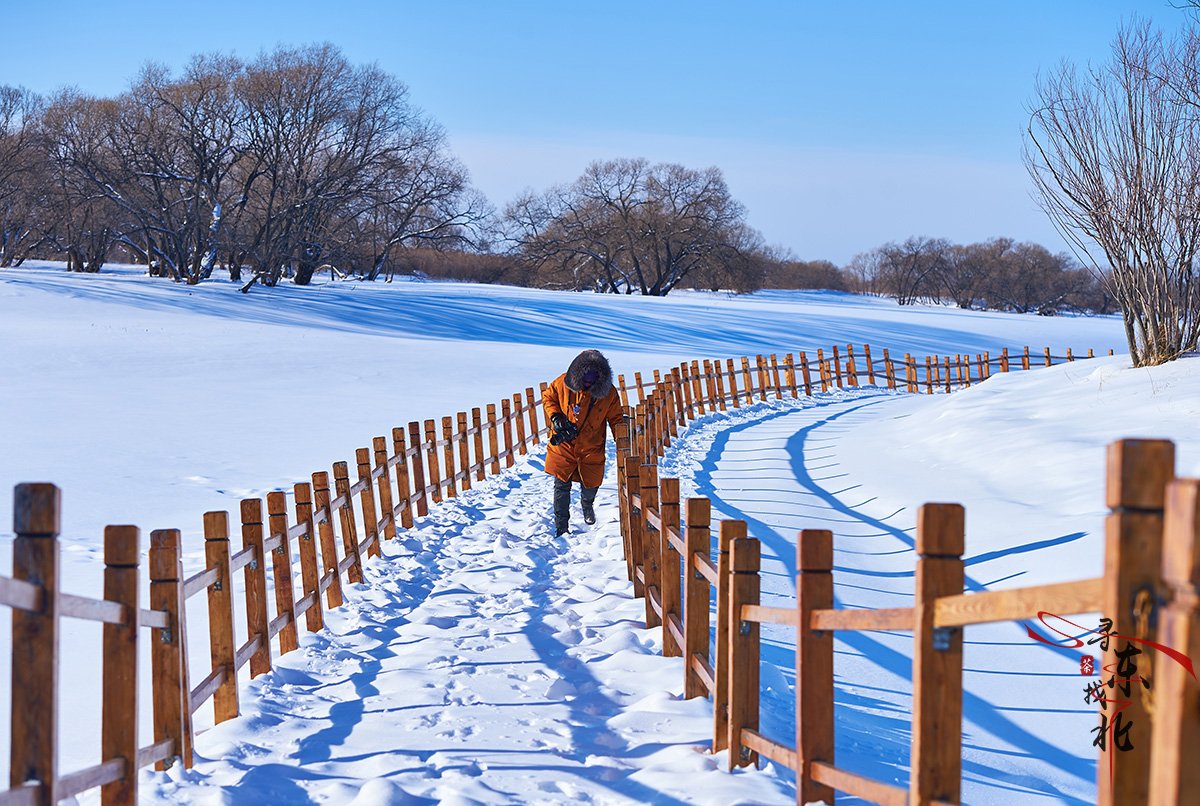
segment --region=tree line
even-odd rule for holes
[[[332,45],[277,48],[250,61],[219,54],[193,56],[177,77],[161,65],[147,64],[121,95],[105,99],[67,88],[45,98],[20,88],[0,87],[0,267],[16,265],[28,257],[61,257],[72,271],[95,272],[112,259],[141,262],[152,275],[197,284],[221,268],[247,290],[256,283],[271,286],[286,278],[304,286],[318,273],[372,280],[408,274],[609,293],[664,295],[679,287],[749,291],[765,288],[822,288],[893,296],[900,304],[946,300],[962,307],[1044,313],[1113,310],[1102,283],[1066,256],[1004,238],[960,247],[943,239],[913,238],[865,252],[842,269],[827,261],[803,261],[763,241],[717,167],[702,169],[630,158],[593,162],[576,181],[522,194],[497,211],[470,184],[467,170],[451,155],[443,129],[411,103],[406,85],[372,65],[353,65]]]

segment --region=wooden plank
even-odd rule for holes
[[[747,728],[742,730],[740,741],[741,746],[748,748],[753,752],[794,770],[798,765],[798,755],[794,748],[768,738],[755,730]]]
[[[836,376],[837,387],[840,389],[844,388],[843,381],[841,361],[838,345],[834,344],[832,347],[832,359],[831,357],[832,368]]]
[[[713,748],[714,753],[728,748],[728,702],[730,651],[729,617],[730,597],[729,548],[732,541],[746,536],[746,525],[745,521],[721,520],[718,532],[717,576],[715,640],[715,649],[713,667],[714,678],[713,697],[714,721]]]
[[[247,632],[249,637],[260,639],[259,649],[250,659],[250,673],[252,678],[271,671],[271,658],[268,637],[268,626],[269,620],[266,587],[266,557],[263,547],[262,499],[245,499],[239,504],[244,548],[253,552],[253,558],[246,567],[245,582]],[[320,504],[322,494],[328,499],[327,479],[323,490],[314,473],[314,482],[317,487],[317,499]]]
[[[222,685],[226,684],[229,678],[228,671],[224,666],[212,670],[208,676],[194,689],[190,692],[189,701],[189,710],[193,714],[209,700]]]
[[[17,788],[31,780],[41,782],[39,805],[56,806],[58,799],[58,695],[60,608],[60,547],[57,539],[61,529],[61,492],[54,484],[17,484],[14,493],[13,577],[41,589],[43,606],[39,611],[14,610],[12,614],[12,672],[10,766],[10,787]]]
[[[262,635],[255,634],[243,646],[239,648],[235,654],[235,668],[239,670],[256,654],[261,650],[264,644]]]
[[[795,627],[797,623],[797,611],[793,608],[787,608],[767,607],[759,605],[747,605],[742,608],[740,615],[740,620],[759,624],[764,623],[771,623]]]
[[[846,793],[881,806],[908,806],[908,791],[900,787],[873,780],[857,774],[848,772],[826,763],[817,762],[812,765],[812,774],[813,780],[832,789]],[[828,802],[833,802],[831,797]]]
[[[190,769],[192,765],[192,725],[188,702],[189,693],[185,601],[183,595],[180,532],[172,529],[151,531],[149,560],[150,574],[150,601],[152,609],[170,613],[170,626],[160,630],[151,641],[151,649],[155,742],[171,739],[185,768]],[[157,768],[165,769],[169,762],[162,762]]]
[[[727,379],[729,387],[729,397],[735,409],[740,408],[741,403],[737,386],[737,375],[733,359],[726,359],[726,369],[725,378]]]
[[[118,783],[125,777],[134,778],[136,773],[124,758],[114,758],[97,765],[65,775],[58,781],[57,794],[62,801],[97,787],[109,788]],[[122,801],[101,801],[105,803],[119,803]]]
[[[663,620],[665,624],[673,618],[677,624],[683,611],[681,570],[682,554],[670,538],[672,531],[677,535],[680,521],[679,480],[674,478],[662,478],[659,482],[659,500],[660,524],[659,528],[661,568],[659,588],[663,598]],[[682,629],[677,636],[664,627],[662,653],[664,657],[682,657],[683,651]]]
[[[512,395],[512,416],[516,432],[515,443],[517,451],[520,455],[527,455],[524,403],[523,397],[519,392]]]
[[[137,767],[139,707],[139,674],[138,651],[140,628],[137,615],[140,611],[140,530],[134,526],[106,526],[104,534],[104,598],[132,616],[121,623],[105,623],[102,636],[103,654],[101,710],[101,758],[115,761],[119,769],[118,778],[102,783],[101,801],[103,806],[133,805],[137,803],[138,787]],[[60,786],[59,798],[69,797]]]
[[[777,361],[777,357],[774,353],[769,355],[771,377],[777,400],[783,400],[783,387],[781,382],[780,369]]]
[[[871,385],[876,385],[875,369],[874,368],[869,344],[864,344],[863,346],[865,361],[867,366],[868,376],[868,380]]]
[[[1147,591],[1153,602],[1160,595],[1166,485],[1174,477],[1175,451],[1171,441],[1126,439],[1108,446],[1106,502],[1111,511],[1106,520],[1105,577],[1102,615],[1112,620],[1111,633],[1128,637],[1141,635],[1134,611],[1140,591]],[[1121,747],[1145,748],[1152,742],[1152,717],[1143,697],[1138,695],[1129,679],[1141,675],[1146,652],[1127,665],[1119,660],[1117,652],[1126,649],[1127,640],[1112,638],[1103,654],[1100,669],[1116,670],[1118,662],[1127,673],[1110,697],[1130,701],[1120,713],[1127,730],[1122,738],[1116,735],[1116,720],[1112,714],[1097,766],[1098,806],[1147,803],[1149,797],[1150,752],[1122,752]]]
[[[649,584],[646,589],[646,600],[649,608],[651,608],[660,622],[663,614],[661,596],[656,584]]]
[[[163,740],[138,750],[136,765],[138,769],[164,760],[171,757],[175,754],[173,742],[169,740]]]
[[[1042,611],[1061,616],[1100,612],[1103,605],[1103,578],[1085,580],[1016,589],[941,597],[936,601],[934,611],[934,627],[946,627],[1037,618]]]
[[[0,604],[6,605],[13,608],[28,611],[39,611],[42,606],[42,588],[22,580],[17,580],[6,577],[0,577]]]
[[[736,766],[757,766],[757,754],[749,747],[742,745],[741,738],[744,729],[757,730],[759,726],[759,683],[760,647],[759,624],[741,619],[743,607],[758,604],[760,593],[760,542],[752,538],[740,538],[732,541],[730,548],[730,600],[728,625],[730,653],[728,684],[728,767],[730,771]]]
[[[801,530],[797,539],[797,555],[796,606],[798,627],[796,647],[795,744],[798,756],[796,770],[798,803],[822,801],[834,804],[834,793],[830,785],[815,778],[816,764],[834,764],[834,674],[833,637],[830,632],[811,629],[807,626],[816,613],[833,606],[833,536],[829,530]]]
[[[353,503],[350,499],[347,462],[338,462],[333,465],[335,490],[339,497],[345,496],[348,500],[338,509],[342,535],[343,555],[348,563],[345,568],[347,581],[352,584],[363,582],[360,547]],[[340,563],[339,570],[343,569]]]
[[[219,568],[210,567],[186,579],[183,586],[185,599],[189,599],[207,588],[219,580],[221,572]]]
[[[911,631],[914,625],[915,613],[914,608],[886,608],[882,609],[825,609],[813,610],[809,627],[814,630],[848,630],[861,631],[870,630]]]
[[[680,619],[676,614],[668,612],[664,618],[663,624],[664,630],[664,635],[669,635],[678,646],[683,646],[684,642],[684,629]]]
[[[360,482],[366,482],[365,487],[360,494],[360,503],[363,520],[364,538],[360,546],[360,555],[362,548],[367,548],[367,557],[381,557],[381,551],[379,545],[379,518],[374,486],[371,482],[371,465],[372,451],[367,448],[358,448],[356,452],[357,468]],[[453,486],[451,481],[451,490]]]
[[[709,654],[710,596],[711,589],[709,583],[693,564],[700,559],[709,562],[711,504],[708,498],[691,498],[686,502],[685,509],[687,525],[685,535],[686,547],[682,555],[689,560],[684,565],[683,579],[684,589],[684,638],[683,647],[684,657],[689,661],[685,666],[685,684],[684,697],[688,699],[705,695],[710,686],[705,686],[691,661],[697,659],[707,661]]]
[[[283,613],[270,621],[268,627],[268,637],[273,638],[286,628],[292,626],[293,622],[291,613]]]
[[[697,555],[693,554],[693,568],[712,585],[715,586],[718,584],[719,572],[716,566],[708,556]]]
[[[785,379],[786,385],[793,399],[798,397],[797,379],[796,375],[794,358],[793,354],[789,353],[784,357]]]
[[[1150,784],[1148,801],[1151,806],[1183,806],[1200,802],[1200,766],[1194,762],[1200,757],[1200,683],[1184,666],[1159,655],[1154,664],[1154,701],[1156,705],[1152,733]],[[1200,479],[1184,479],[1169,483],[1165,496],[1164,535],[1161,568],[1163,586],[1167,594],[1167,605],[1159,615],[1157,641],[1191,659],[1200,660],[1200,539]]]
[[[743,381],[743,390],[746,395],[746,404],[751,406],[754,402],[754,389],[749,367],[749,360],[747,356],[741,356],[741,362]]]
[[[298,649],[298,639],[294,616],[294,597],[290,547],[289,541],[284,541],[270,553],[275,594],[276,614],[289,616],[286,628],[279,632],[279,650],[281,655]],[[273,534],[285,533],[288,527],[287,502],[285,492],[275,491],[267,494],[267,504],[269,520],[269,531]]]
[[[924,504],[917,512],[914,647],[912,668],[913,688],[913,719],[909,803],[913,806],[929,806],[935,800],[959,802],[961,785],[962,689],[962,628],[935,628],[933,622],[935,600],[939,597],[961,594],[963,589],[964,568],[961,556],[964,546],[965,511],[959,504]]]
[[[336,537],[331,519],[318,520],[318,537],[320,544],[321,565],[324,571],[323,577],[330,580],[328,586],[325,590],[327,607],[332,609],[340,606],[343,602],[336,550]],[[328,473],[318,472],[312,474],[312,481],[315,507],[319,512],[323,511],[328,512],[331,506]],[[406,488],[401,488],[406,492]]]
[[[83,620],[101,622],[107,624],[125,624],[127,610],[118,604],[60,592],[59,597],[59,617],[69,617]]]
[[[37,806],[43,801],[42,785],[35,781],[29,781],[14,788],[0,792],[0,806]]]
[[[713,668],[708,662],[706,658],[693,655],[690,660],[689,669],[696,674],[708,694],[712,694],[715,690],[715,678]],[[702,694],[698,696],[706,696],[706,694]]]
[[[537,404],[534,389],[531,387],[526,387],[526,408],[528,413],[529,423],[529,437],[532,443],[536,445],[540,443],[538,419],[537,416]]]
[[[847,344],[847,360],[846,364],[848,384],[852,388],[856,388],[859,386],[857,369],[854,356],[852,344]]]
[[[499,474],[500,470],[496,408],[496,404],[487,404],[486,408],[487,416],[488,439],[489,445],[489,455],[492,457],[491,462],[491,473],[494,475]]]
[[[140,610],[140,623],[142,627],[153,628],[163,628],[169,626],[169,614],[159,611],[146,609],[144,608]]]
[[[376,488],[379,499],[379,508],[381,513],[393,513],[395,509],[393,490],[389,468],[389,459],[387,453],[387,440],[383,436],[373,438],[372,444],[375,467],[372,476],[378,478]],[[382,533],[385,540],[395,539],[396,534],[396,527],[394,521],[390,520]]]
[[[316,632],[324,627],[323,614],[318,593],[320,570],[318,562],[312,507],[312,485],[307,483],[296,483],[293,488],[293,496],[297,523],[306,527],[298,542],[298,552],[300,556],[302,593],[306,596],[312,594],[315,606],[311,606],[305,610],[305,624],[308,632]],[[386,462],[386,449],[381,458],[377,451],[376,459]],[[383,439],[379,438],[378,442],[383,443]]]
[[[801,367],[806,396],[812,397],[812,384],[809,365],[806,353],[802,351],[800,353]]]
[[[619,523],[622,540],[623,555],[626,562],[627,577],[632,583],[634,559],[630,549],[629,513],[630,506],[628,498],[629,492],[625,472],[625,462],[630,453],[629,426],[627,420],[623,420],[614,430],[614,438],[616,445],[616,467],[619,513]]]

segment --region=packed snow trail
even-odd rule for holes
[[[912,397],[866,388],[719,412],[698,419],[662,463],[659,476],[680,476],[682,494],[710,497],[715,518],[746,520],[750,537],[761,539],[763,604],[794,607],[796,534],[802,529],[830,529],[834,535],[835,607],[907,607],[913,605],[915,516],[922,499],[881,513],[840,452],[864,424],[903,418],[915,401]],[[963,798],[965,803],[1089,803],[1094,801],[1095,751],[1090,745],[1096,712],[1084,704],[1078,667],[1071,673],[1056,650],[1030,641],[1020,623],[970,626],[964,640],[964,727]],[[835,633],[836,755],[838,766],[906,788],[911,724],[911,632],[840,632]],[[794,629],[762,624],[762,720],[765,732],[789,744],[794,736]],[[1013,577],[995,561],[1013,559],[1029,563],[1029,553],[1083,538],[1080,531],[1001,552],[983,551],[967,529],[966,590],[978,591]],[[877,446],[879,451],[899,450],[900,434],[894,441]],[[933,488],[925,500],[942,500]]]
[[[277,658],[273,672],[252,681],[242,694],[242,716],[197,735],[195,767],[153,774],[143,784],[143,802],[210,804],[448,804],[770,804],[795,802],[788,784],[767,771],[726,774],[707,750],[712,718],[708,700],[681,701],[682,661],[662,658],[658,630],[643,630],[644,604],[633,598],[626,578],[612,477],[597,499],[597,525],[583,529],[576,500],[572,535],[553,537],[550,477],[541,472],[544,449],[505,473],[437,506],[401,539],[383,543],[384,558],[366,563],[367,583],[347,586],[345,606],[326,612],[327,631],[301,637],[302,650]]]

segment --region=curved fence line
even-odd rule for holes
[[[355,463],[338,462],[291,489],[240,502],[241,546],[235,545],[229,512],[204,513],[205,567],[190,576],[184,575],[180,529],[152,530],[149,551],[150,608],[140,606],[140,530],[134,526],[105,527],[105,597],[92,600],[59,591],[61,491],[52,484],[21,484],[15,489],[13,578],[0,577],[0,603],[14,610],[10,789],[0,793],[0,804],[56,804],[60,800],[101,786],[103,803],[121,806],[137,802],[137,769],[152,764],[162,771],[178,760],[192,767],[193,715],[211,701],[217,724],[240,714],[238,675],[246,667],[251,678],[272,670],[273,656],[297,650],[300,622],[310,633],[323,629],[323,612],[344,604],[343,582],[364,582],[363,560],[381,555],[379,546],[430,513],[428,508],[511,466],[547,435],[548,425],[539,421],[533,386],[493,404],[397,428],[355,452]],[[700,414],[769,398],[868,384],[925,393],[962,387],[986,378],[992,371],[1074,360],[1074,355],[1003,354],[893,360],[885,349],[877,362],[864,344],[861,367],[852,345],[845,352],[817,350],[817,358],[762,356],[696,362],[653,375],[653,384],[617,378],[629,425],[618,427],[618,473],[625,555],[636,595],[647,597],[647,626],[657,626],[664,612],[672,645],[689,651],[688,696],[725,688],[726,666],[707,661],[708,592],[689,586],[688,624],[679,620],[676,589],[660,582],[661,554],[646,566],[642,527],[679,537],[678,485],[663,479],[661,516],[654,462],[679,428]],[[67,616],[103,622],[102,764],[61,776],[58,770],[58,678],[60,621]],[[663,549],[695,559],[698,574],[715,586],[729,574],[724,560],[708,561],[707,502],[687,503],[686,544]],[[206,593],[210,653],[204,678],[193,686],[186,639],[188,601]],[[137,747],[138,651],[147,651],[142,628],[149,628],[154,743]],[[234,597],[244,599],[245,628],[235,624]],[[293,586],[294,565],[299,564],[299,590]],[[269,595],[268,563],[274,596]]]

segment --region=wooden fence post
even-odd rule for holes
[[[456,416],[457,426],[457,438],[459,450],[459,471],[462,476],[461,482],[463,491],[470,491],[472,483],[471,478],[470,442],[468,435],[467,412],[458,412]],[[537,440],[536,427],[533,436],[535,443]],[[530,407],[530,412],[534,411]]]
[[[623,374],[618,374],[618,387],[620,396],[621,404],[624,408],[629,406],[627,390],[625,379]]]
[[[629,554],[632,570],[633,596],[637,598],[645,596],[645,586],[642,579],[649,581],[648,571],[644,566],[643,531],[644,520],[643,509],[633,506],[632,495],[641,495],[640,471],[642,464],[642,458],[635,452],[625,458],[625,475],[629,498]],[[642,578],[637,575],[640,569]]]
[[[294,610],[295,597],[294,597],[290,548],[290,541],[287,536],[288,524],[285,492],[275,491],[267,494],[268,522],[268,537],[281,537],[279,545],[271,553],[271,561],[275,593],[277,616],[288,615],[288,620],[278,634],[280,654],[285,654],[298,648],[298,640]]]
[[[645,395],[643,389],[643,381],[640,372],[635,372],[635,381],[638,394],[638,403],[640,404],[645,401]]]
[[[708,695],[708,688],[693,665],[696,658],[709,661],[709,624],[711,594],[709,582],[695,566],[697,554],[708,559],[711,552],[710,541],[711,504],[708,498],[689,498],[686,505],[687,526],[685,536],[686,554],[684,558],[683,578],[685,591],[684,611],[685,615],[684,641],[685,677],[685,699]]]
[[[307,483],[296,483],[293,488],[297,522],[306,524],[306,532],[300,536],[298,546],[300,558],[303,597],[313,595],[313,604],[305,611],[306,627],[309,632],[317,632],[323,628],[323,611],[320,595],[320,574],[317,555],[317,531],[313,520],[312,487]]]
[[[844,388],[841,361],[838,347],[836,344],[832,346],[832,356],[831,360],[836,378],[837,387],[840,389]]]
[[[480,407],[472,408],[471,417],[472,429],[474,433],[476,481],[483,481],[486,476],[486,455],[484,445],[484,429]]]
[[[205,543],[206,568],[219,568],[220,578],[207,588],[211,669],[215,671],[224,666],[226,670],[226,679],[214,693],[213,700],[215,725],[239,715],[239,701],[237,685],[236,652],[232,602],[233,589],[230,559],[228,513],[223,511],[212,511],[203,516]],[[136,572],[136,554],[134,568]]]
[[[884,361],[885,375],[889,389],[896,389],[894,366],[890,358],[889,352],[887,348],[884,348],[883,353]]]
[[[926,385],[928,394],[932,395],[934,392],[934,382],[933,380],[934,374],[931,366],[931,357],[926,356],[925,362],[926,364]],[[934,363],[932,366],[937,366]]]
[[[125,622],[121,624],[104,623],[103,630],[102,760],[121,759],[125,762],[125,773],[120,780],[102,786],[101,806],[133,806],[137,803],[138,765],[138,696],[139,676],[138,647],[140,631],[140,581],[139,577],[140,531],[136,526],[106,526],[104,534],[104,599],[125,606]]]
[[[754,392],[753,383],[749,367],[749,361],[747,356],[741,356],[741,362],[744,390],[746,397],[746,401],[747,405],[753,405],[754,401]]]
[[[393,454],[396,458],[395,469],[397,498],[396,506],[400,507],[400,525],[407,530],[413,527],[412,501],[410,497],[410,487],[405,430],[401,427],[393,427],[392,432]]]
[[[370,449],[362,448],[356,450],[358,481],[366,483],[360,495],[361,508],[363,513],[363,525],[365,534],[363,542],[367,544],[367,557],[381,557],[381,551],[380,543],[381,537],[378,531],[379,518],[374,490],[375,485],[372,479],[371,454]]]
[[[796,380],[795,366],[793,354],[789,353],[785,356],[785,381],[793,399],[798,398],[797,378]]]
[[[729,396],[734,409],[740,409],[741,403],[737,386],[737,376],[733,360],[731,359],[726,359],[726,375],[729,385]]]
[[[29,780],[41,782],[39,806],[57,806],[58,770],[58,701],[60,622],[60,573],[61,491],[54,484],[28,483],[16,485],[14,492],[13,578],[41,587],[42,591],[41,609],[34,611],[12,608],[12,634],[10,786],[17,789]]]
[[[634,557],[631,550],[630,535],[630,515],[631,507],[629,497],[631,492],[626,474],[626,464],[631,455],[630,434],[629,436],[630,423],[626,417],[615,429],[616,457],[616,467],[618,490],[619,520],[628,579],[632,583],[634,579]]]
[[[728,768],[757,765],[757,753],[740,743],[742,729],[758,730],[759,725],[759,687],[760,631],[758,622],[742,620],[741,614],[743,605],[759,605],[760,589],[760,542],[752,538],[742,538],[732,541],[730,548],[730,606],[729,610],[730,662],[728,706]]]
[[[513,446],[512,414],[510,401],[506,398],[501,401],[501,406],[505,455],[505,467],[512,467],[515,461]]]
[[[818,369],[821,385],[821,391],[824,393],[828,391],[829,386],[827,378],[828,374],[822,348],[818,348],[817,353],[818,365]]]
[[[489,454],[491,458],[491,472],[494,476],[500,472],[498,437],[496,411],[496,404],[487,404],[486,408],[488,427]]]
[[[387,451],[387,442],[384,436],[373,438],[373,446],[375,469],[380,472],[378,483],[379,504],[381,513],[388,518],[384,528],[384,538],[391,541],[396,535],[395,508],[393,502],[393,489]]]
[[[176,755],[188,770],[192,765],[192,730],[187,653],[186,624],[179,529],[151,531],[149,556],[151,609],[169,613],[169,627],[159,629],[157,639],[151,641],[151,656],[153,688],[153,717],[156,743],[168,739],[174,740]],[[155,769],[166,769],[170,762],[160,762]]]
[[[913,681],[913,717],[909,805],[928,806],[934,801],[959,803],[961,784],[962,686],[962,627],[933,628],[936,597],[962,594],[964,578],[963,560],[965,512],[959,504],[925,504],[918,509],[915,551],[918,556],[915,574]]]
[[[712,360],[716,394],[716,401],[720,411],[727,411],[725,383],[724,382],[724,373],[719,359]]]
[[[777,400],[782,400],[783,396],[780,372],[776,354],[772,354],[769,356],[771,375]]]
[[[806,396],[812,396],[812,385],[809,366],[805,351],[801,351],[800,356],[801,361],[802,375],[804,383]]]
[[[529,420],[530,437],[532,444],[540,444],[539,428],[537,414],[537,405],[534,391],[532,387],[526,387],[527,408]]]
[[[730,669],[730,646],[729,621],[730,594],[729,549],[733,540],[746,537],[747,524],[743,521],[721,520],[719,526],[717,568],[717,602],[715,648],[713,705],[714,719],[713,752],[718,752],[728,747],[728,696]]]
[[[876,385],[875,371],[873,365],[869,344],[864,344],[863,346],[866,365],[867,365],[868,375],[868,379],[871,385]]]
[[[657,465],[647,463],[643,465],[639,472],[640,491],[642,503],[643,553],[643,562],[646,592],[645,600],[646,610],[645,627],[650,628],[661,626],[662,621],[652,605],[651,587],[657,590],[662,605],[662,592],[660,587],[662,559],[659,550],[660,538],[657,530],[652,534],[651,527],[647,522],[645,516],[648,511],[658,513],[658,482]]]
[[[1030,369],[1030,362],[1029,347],[1025,345],[1022,360],[1022,369],[1026,370]]]
[[[527,455],[527,449],[526,442],[525,421],[524,402],[520,393],[514,393],[512,400],[513,401],[512,416],[514,422],[516,433],[516,442],[517,450],[520,455]]]
[[[810,628],[812,611],[820,609],[832,609],[834,605],[832,571],[833,549],[832,531],[824,530],[801,530],[798,535],[796,596],[798,615],[798,628],[796,648],[796,687],[795,708],[796,746],[798,761],[797,778],[798,804],[819,801],[834,802],[834,790],[828,786],[813,781],[811,775],[812,764],[817,761],[832,765],[835,761],[834,728],[834,680],[833,635],[831,631],[815,631]]]
[[[426,456],[425,460],[426,468],[427,484],[431,489],[429,494],[434,503],[439,503],[443,500],[442,493],[442,478],[440,470],[440,460],[438,454],[438,443],[436,431],[436,422],[432,419],[426,419],[424,423],[424,429]]]
[[[1129,679],[1137,676],[1136,661],[1127,665],[1115,653],[1126,649],[1115,636],[1140,636],[1134,609],[1140,591],[1148,594],[1153,602],[1158,600],[1161,571],[1165,489],[1174,476],[1175,454],[1174,444],[1165,440],[1121,440],[1108,445],[1106,503],[1112,513],[1106,518],[1105,572],[1102,616],[1112,620],[1110,631],[1114,635],[1102,657],[1101,670],[1116,670],[1119,662],[1126,682],[1119,683],[1113,697],[1131,702],[1116,716],[1109,714],[1109,723],[1102,719],[1102,732],[1107,733],[1097,764],[1098,805],[1107,806],[1147,803],[1149,788],[1150,753],[1151,715]],[[1131,746],[1142,751],[1126,752],[1119,748]]]
[[[269,623],[265,578],[266,558],[263,546],[262,499],[247,499],[240,502],[240,514],[242,523],[243,549],[253,548],[254,555],[245,569],[246,614],[248,638],[252,640],[257,635],[260,641],[260,647],[250,659],[250,672],[252,678],[271,670]]]
[[[680,379],[684,401],[684,410],[686,419],[685,423],[695,418],[695,413],[692,394],[692,387],[691,376],[686,362],[680,363]]]
[[[952,393],[951,365],[949,355],[943,357],[943,363],[945,374],[945,389],[946,393]]]
[[[335,497],[345,499],[339,510],[339,515],[345,556],[353,557],[353,561],[346,571],[347,582],[360,584],[363,580],[360,546],[355,518],[353,499],[349,493],[348,466],[346,462],[339,462],[334,464]]]
[[[679,530],[680,523],[679,480],[675,478],[662,478],[659,482],[659,513],[662,525],[660,536],[660,548],[661,564],[660,585],[663,627],[663,657],[678,657],[682,655],[682,648],[669,626],[672,615],[682,628],[681,556],[669,539],[670,529]]]
[[[1200,683],[1181,664],[1159,657],[1155,659],[1154,690],[1155,712],[1152,737],[1149,806],[1183,806],[1200,802],[1200,766],[1195,763],[1200,754]],[[1200,658],[1200,523],[1200,479],[1184,479],[1171,482],[1166,491],[1161,572],[1167,597],[1166,607],[1159,615],[1157,641],[1194,660]]]
[[[1046,347],[1044,351],[1045,359],[1045,366],[1048,367],[1052,366],[1052,361],[1050,348]]]
[[[334,514],[329,507],[330,500],[328,474],[324,472],[312,473],[316,512],[325,512],[325,518],[317,524],[320,543],[320,553],[325,576],[330,576],[330,583],[326,590],[326,603],[329,609],[340,607],[343,602],[333,523]],[[401,450],[404,445],[401,440]]]
[[[846,365],[848,385],[852,388],[857,388],[859,385],[858,380],[858,376],[852,344],[847,344],[847,360]]]
[[[755,364],[759,384],[760,402],[764,402],[768,399],[767,395],[768,383],[766,361],[763,355],[755,355]]]
[[[444,466],[446,486],[446,497],[452,499],[457,497],[457,487],[455,466],[454,421],[451,416],[442,416],[442,442],[443,454],[445,462]]]
[[[426,492],[426,483],[423,465],[422,433],[420,423],[415,421],[408,424],[409,436],[411,445],[409,449],[413,451],[412,460],[412,497],[409,501],[415,501],[415,517],[424,517],[428,515],[428,502]]]
[[[679,368],[673,367],[671,371],[671,379],[674,401],[674,405],[672,433],[676,436],[680,427],[686,426],[687,421],[685,412],[683,380]]]

